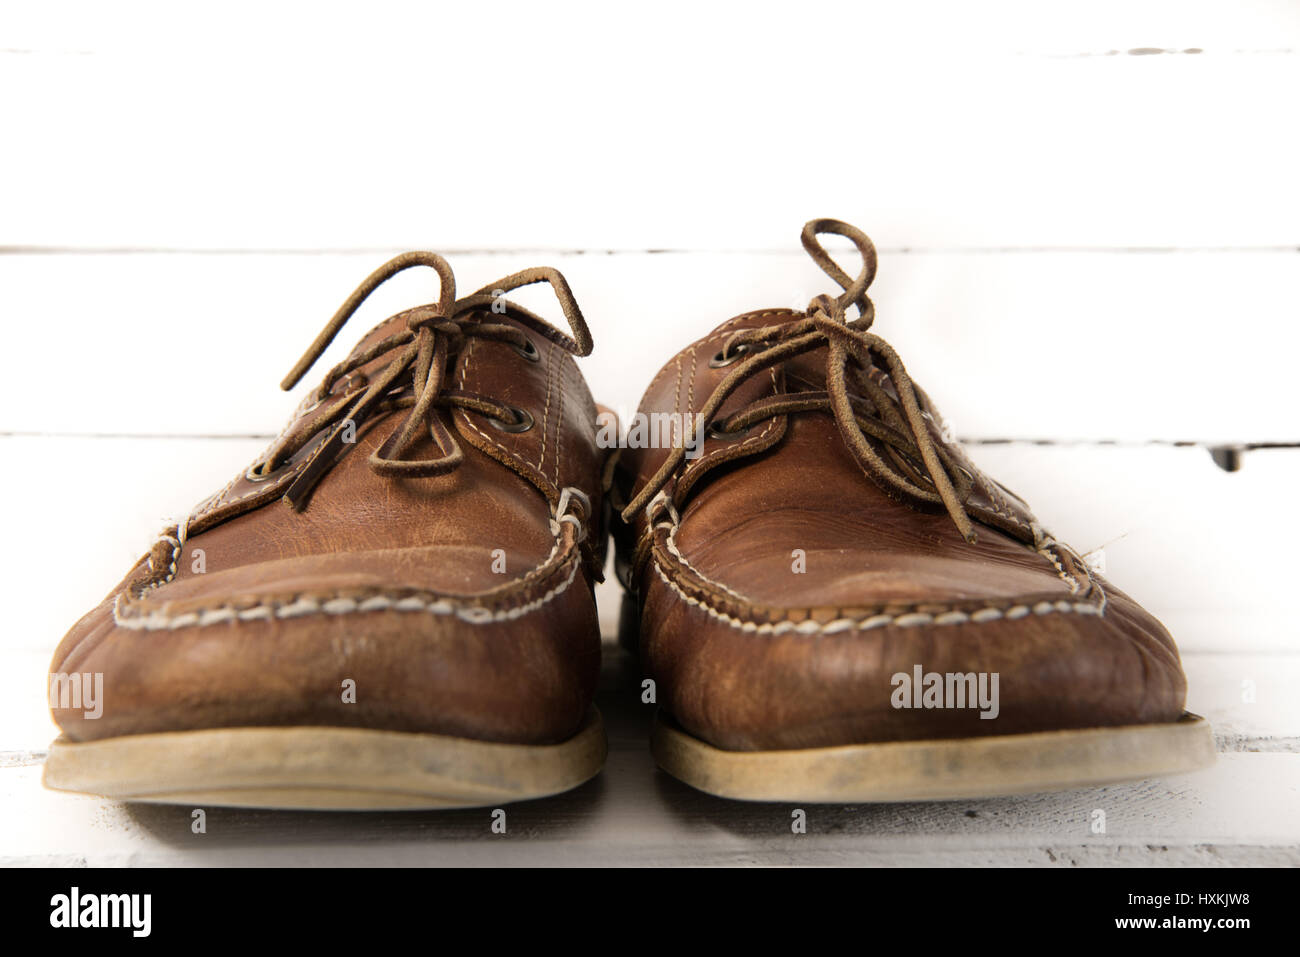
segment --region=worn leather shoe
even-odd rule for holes
[[[437,301],[397,314],[370,331],[309,395],[263,456],[162,535],[103,602],[78,622],[58,646],[51,669],[51,707],[61,731],[45,767],[46,785],[129,800],[302,808],[409,808],[488,805],[562,792],[595,776],[605,757],[605,737],[592,701],[599,666],[599,632],[592,590],[603,565],[604,540],[595,406],[573,358],[589,354],[592,339],[564,278],[552,269],[528,269],[459,299],[450,267],[436,253],[409,253],[381,267],[348,299],[281,386],[289,389],[305,374],[365,298],[388,278],[412,266],[431,267],[440,283]],[[511,289],[549,282],[571,327],[567,335],[504,297]]]
[[[1214,761],[1212,738],[1205,720],[1184,713],[1185,679],[1174,642],[1159,622],[1046,531],[1020,498],[979,470],[955,441],[946,441],[939,414],[890,346],[872,328],[874,310],[866,291],[876,271],[876,251],[864,233],[836,220],[818,220],[804,227],[803,246],[843,292],[815,297],[805,312],[769,308],[737,316],[680,352],[650,384],[637,418],[679,424],[680,442],[622,450],[612,470],[612,496],[625,521],[617,526],[620,576],[635,601],[640,653],[660,704],[652,748],[663,769],[704,792],[741,799],[851,802],[976,797],[1064,788],[1190,770]],[[851,239],[864,263],[853,278],[828,255],[818,237],[827,232]]]

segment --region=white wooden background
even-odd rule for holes
[[[1300,325],[1300,3],[985,2],[604,5],[442,4],[0,4],[0,322],[8,360],[0,384],[1,578],[9,611],[0,638],[0,862],[622,861],[944,863],[1296,862],[1300,795],[1300,643],[1291,555],[1300,525],[1293,508],[1300,449],[1248,451],[1238,473],[1217,470],[1203,446],[1300,441],[1300,399],[1294,369]],[[444,251],[467,289],[529,264],[553,263],[567,274],[592,326],[597,352],[581,364],[599,400],[630,410],[656,369],[681,345],[748,307],[802,304],[826,287],[797,246],[802,222],[829,214],[865,227],[881,249],[876,322],[965,439],[1022,441],[971,448],[977,460],[1029,499],[1057,534],[1085,552],[1103,546],[1108,576],[1149,605],[1180,639],[1192,684],[1189,705],[1212,718],[1224,753],[1216,769],[1178,780],[1014,802],[826,810],[813,815],[808,842],[788,841],[788,810],[711,802],[656,776],[646,754],[631,665],[612,654],[602,704],[615,730],[610,769],[579,795],[517,810],[527,835],[491,846],[475,812],[388,818],[226,813],[206,844],[190,843],[185,817],[40,792],[39,762],[53,732],[42,702],[48,655],[67,626],[117,579],[166,517],[181,514],[254,456],[296,402],[275,385],[351,287],[390,253],[414,247]],[[428,296],[423,275],[392,283],[357,325]],[[1078,824],[1093,806],[1113,807],[1111,833],[1097,837]],[[604,589],[601,616],[612,623],[618,592]]]

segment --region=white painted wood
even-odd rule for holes
[[[40,759],[59,732],[49,713],[48,702],[49,678],[53,643],[45,649],[17,651],[0,647],[0,662],[5,667],[7,693],[0,698],[0,768],[18,766]]]
[[[0,646],[50,650],[77,619],[97,604],[147,550],[157,531],[187,514],[193,505],[223,486],[240,469],[251,463],[266,442],[253,440],[203,441],[199,440],[13,439],[0,439],[0,492],[23,505],[6,510],[4,547],[0,548],[0,579],[6,583],[5,597],[14,613],[7,617],[0,635]]]
[[[1292,360],[1300,344],[1300,253],[1041,253],[883,255],[875,288],[877,331],[892,343],[962,437],[1275,441],[1300,439],[1300,403],[1293,384]],[[209,434],[276,433],[296,400],[278,395],[277,383],[352,288],[389,255],[377,251],[361,254],[252,256],[128,255],[0,256],[0,305],[11,362],[0,382],[0,431]],[[798,247],[799,221],[789,221],[784,254],[637,254],[613,256],[478,254],[452,256],[460,288],[469,292],[514,270],[541,263],[556,265],[567,274],[592,328],[597,350],[581,365],[598,400],[630,413],[654,374],[678,350],[739,311],[774,306],[800,306],[830,285]],[[383,288],[298,391],[313,387],[373,321],[435,295],[430,275],[416,271]],[[558,318],[540,289],[522,300]]]
[[[1203,449],[994,446],[972,449],[977,461],[1029,500],[1050,529],[1083,552],[1104,547],[1108,578],[1147,606],[1169,626],[1185,652],[1300,652],[1286,534],[1278,525],[1279,504],[1293,488],[1300,450],[1248,452],[1243,470],[1229,474],[1215,468]],[[6,518],[6,548],[0,550],[0,576],[15,597],[0,647],[50,649],[79,615],[99,601],[146,548],[166,519],[182,515],[254,459],[265,443],[259,440],[11,438],[0,438],[0,474],[13,484],[9,495],[24,503]],[[601,614],[607,630],[615,628],[620,592],[612,580],[600,589]],[[49,573],[50,561],[63,569],[56,577]]]
[[[1103,548],[1107,579],[1136,598],[1163,621],[1185,651],[1300,651],[1300,621],[1297,617],[1288,542],[1294,526],[1278,509],[1295,483],[1300,450],[1248,452],[1243,470],[1231,474],[1212,466],[1201,449],[990,446],[971,450],[976,463],[1029,500],[1039,518],[1060,538],[1085,553]]]
[[[221,865],[340,866],[643,864],[647,865],[791,864],[1041,866],[1295,865],[1300,862],[1300,827],[1293,808],[1300,793],[1300,756],[1289,754],[1229,754],[1209,771],[1158,781],[1020,798],[921,805],[809,806],[807,835],[790,833],[792,806],[728,802],[695,792],[655,770],[645,745],[614,742],[609,761],[598,779],[567,796],[507,807],[507,835],[492,835],[490,809],[406,814],[318,814],[206,808],[206,834],[191,833],[191,808],[116,804],[89,797],[48,792],[39,785],[40,765],[0,768],[0,865],[173,866]],[[1091,834],[1092,811],[1106,811],[1107,834]]]
[[[1187,709],[1210,720],[1219,751],[1300,752],[1300,698],[1294,690],[1300,682],[1300,654],[1278,655],[1184,654],[1183,663],[1188,679]]]
[[[875,27],[855,37],[860,60],[884,57],[896,62],[910,58],[935,59],[964,55],[1105,56],[1140,48],[1140,52],[1197,49],[1222,54],[1280,53],[1300,18],[1289,0],[1241,0],[1230,7],[1210,0],[1099,0],[1086,8],[1046,10],[1032,0],[990,0],[977,10],[951,0],[923,0],[903,5],[867,0],[855,4],[810,0],[805,17],[776,18],[780,6],[768,1],[747,5],[748,17],[735,16],[733,11],[696,10],[694,19],[670,19],[688,6],[670,0],[662,6],[663,17],[636,19],[646,40],[693,32],[680,40],[702,50],[718,30],[734,31],[735,39],[765,37],[778,25],[791,38],[815,38],[829,28]],[[509,52],[542,64],[605,30],[616,31],[625,24],[615,16],[583,23],[599,4],[566,0],[556,4],[551,18],[511,24],[507,14],[528,9],[526,3],[496,0],[448,10],[429,10],[404,0],[379,0],[360,13],[291,0],[267,11],[253,0],[233,0],[228,17],[213,23],[174,9],[163,0],[127,0],[112,14],[91,0],[72,0],[30,9],[5,10],[6,51],[23,54],[80,55],[118,51],[149,52],[178,59],[196,47],[244,44],[264,58],[255,65],[270,66],[277,43],[291,36],[300,42],[296,52],[312,63],[332,48],[350,48],[354,56],[365,57],[384,47],[371,41],[381,34],[399,50],[428,50],[427,27],[437,26],[440,40],[463,40],[475,24],[493,24],[500,45],[491,49],[503,61]],[[444,57],[467,56],[452,43],[440,43],[437,52]],[[204,21],[207,30],[199,37],[187,35],[180,27]],[[650,58],[638,43],[626,43],[627,57]],[[526,44],[517,34],[527,25],[534,33],[536,45]],[[147,14],[172,13],[172,21],[150,23]],[[382,28],[399,21],[408,27],[400,36]],[[616,62],[608,51],[591,51],[592,55]],[[714,54],[727,58],[736,51],[721,49]],[[302,13],[308,10],[317,15],[308,23]],[[834,13],[846,17],[837,24],[829,19]]]
[[[1300,218],[1300,130],[1285,117],[1300,74],[1300,15],[1283,0],[1238,3],[1108,2],[1063,9],[1017,0],[991,2],[702,5],[677,1],[646,8],[563,3],[541,15],[528,3],[225,6],[221,17],[169,4],[23,4],[6,9],[0,60],[0,123],[12,146],[0,153],[0,244],[237,248],[433,245],[445,248],[785,248],[791,229],[810,216],[832,214],[864,224],[887,246],[1295,246]]]

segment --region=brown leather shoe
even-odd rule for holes
[[[430,266],[440,277],[439,301],[395,315],[372,330],[308,397],[263,456],[161,537],[102,603],[78,622],[59,645],[51,670],[53,716],[62,730],[45,768],[46,785],[132,800],[256,806],[343,808],[405,808],[494,804],[562,792],[595,776],[604,761],[605,737],[592,703],[600,652],[592,583],[600,577],[604,551],[595,406],[572,356],[590,353],[591,337],[564,278],[552,269],[528,269],[457,300],[451,269],[436,253],[408,253],[376,270],[348,300],[282,384],[287,390],[304,375],[364,299],[388,278],[412,266]],[[541,281],[552,285],[571,327],[572,338],[504,298],[508,291]],[[97,703],[74,700],[73,691],[103,689]]]
[[[624,449],[614,470],[613,495],[626,523],[618,528],[620,577],[639,603],[639,646],[661,708],[652,746],[662,768],[699,789],[737,799],[845,802],[970,797],[1048,790],[1192,769],[1213,762],[1213,742],[1205,720],[1184,713],[1185,680],[1175,644],[1160,623],[1044,530],[1021,499],[985,475],[942,432],[939,415],[886,342],[872,331],[873,307],[865,292],[877,268],[874,247],[859,229],[821,219],[805,226],[802,244],[844,293],[814,298],[806,313],[774,308],[739,315],[681,352],[651,383],[638,414],[677,418],[687,426],[674,448]],[[848,237],[864,257],[855,279],[830,259],[817,237],[826,232]]]

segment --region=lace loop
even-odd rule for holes
[[[934,441],[915,388],[899,356],[886,341],[869,330],[874,320],[874,305],[865,293],[876,273],[877,255],[871,240],[857,228],[837,220],[819,219],[804,225],[802,244],[816,264],[844,290],[839,294],[814,296],[805,313],[785,323],[738,330],[726,339],[719,354],[731,368],[702,407],[698,420],[710,423],[712,438],[732,437],[768,417],[819,410],[833,414],[841,438],[863,472],[890,494],[918,504],[943,506],[966,542],[976,542],[976,531],[965,505],[974,489],[971,473],[957,462],[951,451]],[[759,399],[719,423],[715,414],[740,385],[753,376],[811,351],[826,348],[826,392],[792,392]],[[686,459],[686,449],[693,446],[696,437],[689,433],[677,444],[655,474],[625,508],[622,517],[628,522],[662,494]],[[863,259],[857,277],[850,277],[826,251],[817,237],[823,234],[840,235],[852,241]],[[851,320],[845,314],[851,305],[859,314]]]
[[[508,343],[524,355],[537,350],[528,336],[513,323],[488,321],[483,313],[504,314],[575,355],[588,355],[593,345],[586,323],[563,275],[547,267],[519,271],[458,300],[453,272],[444,258],[433,252],[410,252],[395,257],[368,276],[345,301],[280,384],[284,390],[292,389],[317,361],[351,317],[375,290],[402,271],[419,266],[432,268],[439,278],[438,301],[408,311],[404,328],[349,356],[327,373],[316,393],[313,409],[321,409],[310,422],[280,439],[257,469],[258,475],[268,475],[327,429],[326,437],[290,484],[283,498],[296,510],[303,510],[313,489],[355,439],[366,421],[380,413],[409,407],[408,414],[369,457],[368,464],[378,474],[393,477],[424,477],[448,474],[464,461],[462,448],[435,409],[449,407],[462,408],[508,423],[522,421],[516,409],[490,397],[444,388],[455,358],[469,337]],[[567,336],[532,312],[504,298],[506,292],[543,281],[552,287],[574,336]],[[414,445],[427,435],[439,454],[425,459],[406,458]],[[390,353],[394,356],[384,368],[364,375],[356,371]],[[356,390],[344,393],[328,406],[334,388],[340,379],[356,385]]]

